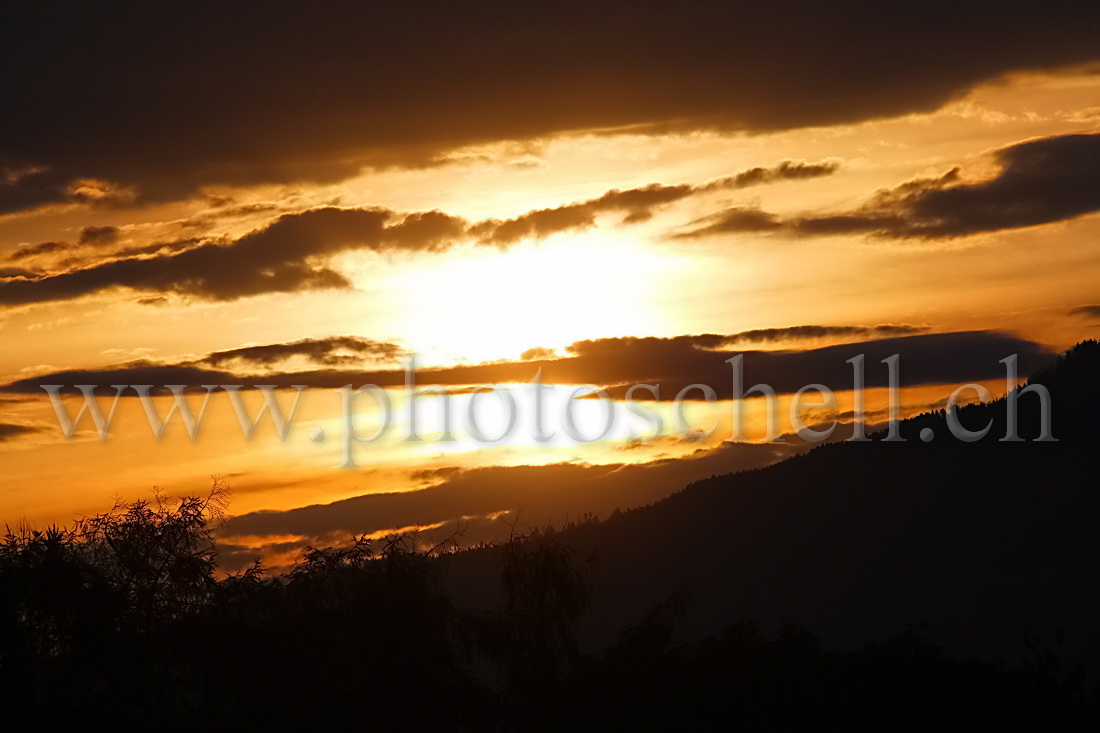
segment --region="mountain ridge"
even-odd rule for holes
[[[1030,392],[1018,397],[1021,442],[1004,442],[1008,397],[959,409],[957,418],[970,430],[992,425],[986,438],[968,444],[947,435],[945,412],[926,413],[900,422],[901,442],[884,442],[885,431],[873,434],[869,442],[837,441],[766,467],[700,480],[653,504],[616,513],[603,522],[582,524],[562,531],[556,540],[598,560],[595,601],[584,628],[592,649],[605,647],[619,630],[673,599],[683,600],[684,613],[675,633],[684,641],[716,634],[730,624],[748,618],[772,627],[790,621],[820,634],[827,643],[850,647],[893,637],[915,624],[948,653],[969,657],[1021,659],[1040,645],[1057,648],[1066,659],[1100,669],[1100,633],[1092,628],[1100,610],[1095,578],[1100,577],[1100,536],[1095,531],[1100,502],[1088,456],[1099,435],[1092,418],[1100,408],[1100,343],[1085,340],[1027,382],[1050,390],[1055,442],[1039,442],[1039,400]],[[471,579],[479,562],[457,558],[454,578]],[[927,427],[936,434],[929,443],[918,437]]]

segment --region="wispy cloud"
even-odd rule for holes
[[[808,213],[782,216],[753,207],[733,207],[699,220],[675,237],[696,238],[732,233],[778,233],[799,237],[860,234],[897,239],[943,239],[1058,222],[1100,211],[1100,134],[1077,134],[1026,141],[1000,149],[993,156],[1001,171],[987,180],[965,181],[957,167],[937,177],[912,180],[875,193],[868,202],[852,210],[824,214]]]

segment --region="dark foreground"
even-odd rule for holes
[[[1048,731],[1099,730],[1096,640],[1099,503],[1094,479],[1100,345],[1083,343],[1055,368],[1036,376],[1056,398],[1055,444],[984,442],[963,447],[940,443],[829,445],[765,470],[701,483],[650,507],[473,551],[419,550],[408,536],[312,551],[285,576],[269,578],[258,568],[219,579],[212,530],[223,496],[125,505],[66,529],[11,529],[0,545],[0,701],[5,729],[24,726],[165,729],[414,725],[449,730],[694,729],[719,723],[744,730],[889,731],[963,730]],[[1004,422],[1004,402],[962,411],[971,426]],[[902,424],[906,436],[945,419],[935,413]],[[454,588],[478,587],[479,607]],[[696,584],[681,594],[675,590],[689,576]],[[1034,422],[1026,402],[1020,420]]]

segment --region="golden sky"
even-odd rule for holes
[[[818,419],[851,410],[851,388],[836,377],[848,354],[902,352],[901,416],[941,407],[958,383],[977,382],[1002,395],[1000,358],[1014,352],[1032,366],[1100,330],[1100,70],[1095,42],[1056,14],[1031,28],[1019,18],[988,34],[977,14],[896,49],[851,19],[824,17],[795,33],[783,59],[747,29],[722,40],[709,7],[671,19],[623,19],[601,9],[571,47],[556,16],[521,45],[510,41],[508,21],[493,19],[472,46],[445,33],[443,16],[422,36],[399,23],[393,38],[350,22],[381,47],[367,51],[343,29],[328,51],[312,39],[286,58],[262,41],[246,55],[224,31],[209,31],[222,66],[181,56],[187,26],[174,30],[161,57],[149,40],[102,39],[89,65],[64,78],[48,68],[31,70],[5,93],[37,111],[9,123],[0,148],[0,322],[7,346],[0,354],[0,520],[62,523],[162,485],[170,493],[198,492],[217,474],[233,487],[240,550],[282,561],[303,543],[347,532],[435,526],[465,517],[484,522],[527,505],[538,523],[650,501],[697,477],[777,460],[804,445],[730,447],[730,394],[690,407],[692,425],[720,424],[709,439],[630,442],[625,420],[601,442],[507,440],[497,443],[384,440],[355,446],[357,469],[338,469],[340,444],[310,439],[313,428],[339,434],[338,386],[374,382],[389,388],[399,413],[402,363],[415,353],[422,381],[455,389],[505,383],[516,396],[541,365],[558,401],[573,383],[606,387],[624,410],[617,387],[652,380],[670,388],[658,410],[684,385],[723,378],[723,358],[741,352],[759,355],[752,381],[826,382],[840,401]],[[87,420],[67,442],[41,384],[310,384],[285,443],[268,423],[246,442],[224,395],[215,395],[196,442],[175,422],[155,441],[136,396],[122,397],[110,439],[101,443]],[[424,506],[372,517],[369,501],[329,526],[297,518],[299,508],[412,489]],[[868,395],[869,422],[884,422],[885,389],[877,382]],[[556,475],[592,488],[588,495],[551,488]],[[580,424],[597,425],[599,404],[582,399]],[[762,436],[761,413],[752,405],[750,439]],[[469,393],[447,398],[457,412],[467,409]],[[372,64],[393,51],[389,75]],[[428,399],[423,425],[439,431]],[[245,389],[243,399],[255,411],[262,397]],[[943,64],[925,63],[924,53],[943,53]],[[779,22],[758,10],[749,23]],[[471,29],[484,17],[453,19]],[[277,392],[288,409],[295,392]]]

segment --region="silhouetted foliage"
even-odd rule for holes
[[[656,643],[653,634],[624,634],[616,645],[591,662],[557,693],[560,704],[551,720],[544,721],[546,729],[569,729],[580,726],[619,729],[701,729],[721,720],[738,729],[792,731],[861,731],[1088,730],[1097,722],[1095,700],[1076,678],[1061,675],[1057,669],[1012,669],[996,663],[947,659],[914,628],[891,641],[852,651],[831,651],[807,630],[786,623],[770,636],[755,623],[743,622],[728,627],[722,635],[694,643],[674,644],[666,638]]]
[[[529,701],[575,667],[579,660],[578,622],[590,603],[591,589],[588,574],[594,559],[581,560],[572,548],[562,545],[553,529],[528,536],[515,536],[498,548],[503,596],[502,608],[489,616],[491,633],[485,635],[489,652],[498,659],[511,693],[521,699]]]
[[[418,550],[412,536],[395,534],[378,541],[359,536],[343,547],[310,548],[284,576],[267,577],[258,562],[240,573],[216,580],[216,548],[211,529],[224,510],[226,489],[218,482],[208,496],[119,503],[109,512],[81,520],[71,529],[9,529],[0,547],[0,697],[34,720],[47,708],[55,721],[75,721],[91,716],[128,725],[170,716],[174,724],[198,723],[212,715],[222,722],[337,723],[353,708],[376,724],[400,724],[412,714],[450,721],[459,728],[483,729],[510,696],[534,697],[540,680],[558,679],[577,658],[576,625],[589,599],[588,580],[569,549],[552,543],[553,532],[515,538],[499,548],[505,601],[500,609],[482,615],[459,611],[439,587],[445,552]],[[504,677],[478,679],[475,658],[489,659]],[[274,707],[257,709],[258,693]]]

